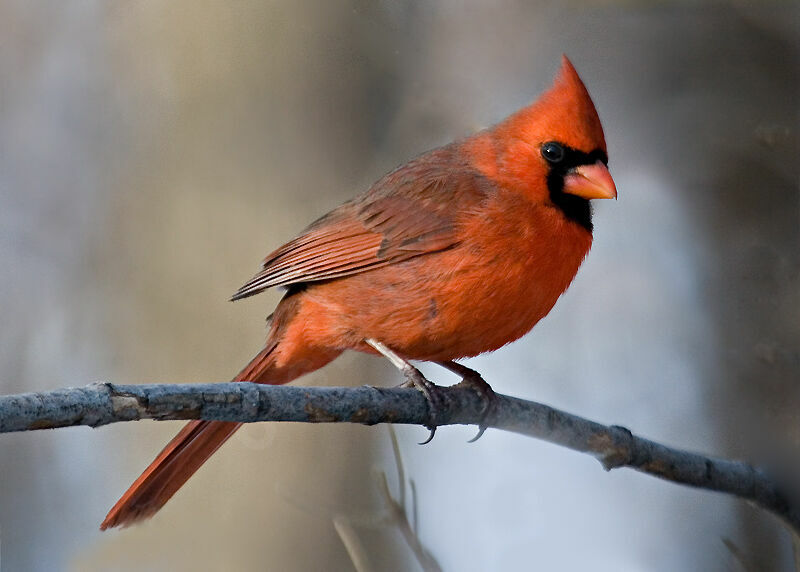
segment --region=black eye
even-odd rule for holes
[[[565,154],[565,150],[560,144],[553,142],[547,142],[542,145],[541,150],[542,155],[549,163],[557,163],[563,160]]]

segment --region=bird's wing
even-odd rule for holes
[[[238,290],[232,299],[241,299],[258,293],[267,288],[334,279],[358,273],[425,254],[449,249],[459,243],[455,222],[465,209],[479,205],[491,186],[487,180],[466,165],[452,163],[452,152],[443,157],[434,154],[423,157],[400,168],[381,179],[365,194],[337,208],[310,225],[303,233],[267,256],[259,273]]]

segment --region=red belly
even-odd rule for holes
[[[303,305],[317,323],[306,322],[308,341],[320,346],[371,351],[362,341],[367,338],[379,340],[407,359],[439,361],[471,356],[496,349],[522,336],[547,314],[572,281],[591,244],[591,234],[548,209],[545,213],[515,213],[539,224],[521,230],[518,218],[509,216],[505,226],[487,237],[487,232],[475,232],[466,236],[481,236],[484,240],[467,240],[454,248],[326,283],[311,285],[303,294]]]

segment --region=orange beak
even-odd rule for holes
[[[607,168],[602,162],[599,161],[594,164],[580,166],[570,170],[564,178],[564,183],[563,192],[581,197],[587,199],[606,199],[617,198],[617,192],[615,184]]]

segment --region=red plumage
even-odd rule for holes
[[[233,296],[236,300],[275,286],[289,287],[273,316],[265,348],[235,379],[279,385],[322,367],[347,349],[376,353],[366,340],[377,340],[405,359],[444,362],[494,350],[522,336],[546,315],[571,282],[592,244],[589,199],[617,197],[606,167],[606,147],[602,128],[589,94],[566,57],[553,87],[532,104],[491,128],[418,157],[380,179],[368,191],[312,223],[303,233],[266,257],[262,270]],[[153,515],[236,429],[240,424],[198,421],[187,424],[110,511],[100,528],[129,524]]]

